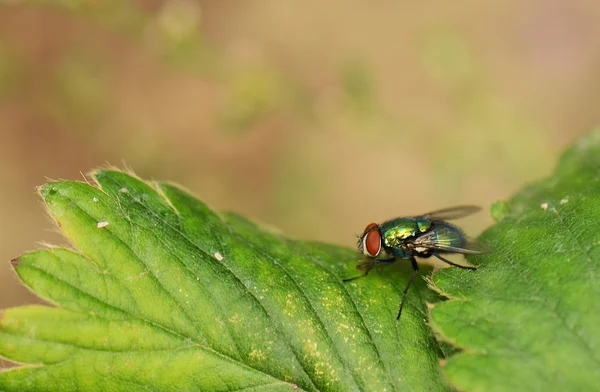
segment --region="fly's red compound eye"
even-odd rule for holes
[[[365,230],[365,235],[363,241],[363,252],[366,256],[375,257],[380,253],[381,247],[381,234],[376,224],[372,223],[367,226]]]

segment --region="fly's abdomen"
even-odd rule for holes
[[[455,226],[445,222],[438,221],[432,225],[431,234],[433,234],[433,242],[438,245],[452,247],[456,248],[460,248],[464,247],[466,243],[466,239],[462,231]]]

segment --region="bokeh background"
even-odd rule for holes
[[[70,0],[0,1],[0,260],[0,308],[38,301],[19,284],[8,260],[39,246],[39,242],[64,243],[42,208],[33,188],[50,178],[78,180],[91,169],[104,164],[127,165],[144,178],[178,181],[214,208],[231,210],[277,227],[293,238],[315,239],[353,247],[357,236],[369,222],[461,204],[478,204],[487,209],[495,200],[507,198],[525,183],[549,175],[559,154],[574,138],[596,126],[600,118],[600,3],[589,0],[524,0],[444,2],[274,0],[248,1],[139,0],[135,1]],[[492,222],[487,212],[464,221],[463,226],[474,236]]]

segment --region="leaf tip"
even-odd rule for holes
[[[426,282],[428,287],[431,289],[435,290],[435,284],[433,280],[433,277],[436,272],[437,272],[436,269],[438,267],[434,267],[434,268],[431,274],[423,278]]]
[[[14,268],[18,267],[20,262],[18,258],[13,258],[15,259],[11,259],[10,262],[11,266]]]
[[[54,194],[59,191],[58,190],[58,189],[54,183],[50,183],[39,186],[36,187],[36,190],[45,201],[49,196],[55,195]]]

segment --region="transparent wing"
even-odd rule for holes
[[[488,251],[468,248],[462,248],[444,245],[442,244],[429,244],[427,245],[418,245],[421,247],[429,249],[442,251],[450,253],[471,254],[482,254],[491,253]]]
[[[466,205],[464,206],[460,206],[452,207],[431,212],[422,215],[422,216],[431,220],[450,220],[462,218],[480,211],[481,209],[480,207],[471,205]]]
[[[437,250],[450,253],[471,254],[485,254],[494,252],[490,248],[474,240],[467,240],[466,244],[461,247],[453,246],[451,240],[438,238],[434,232],[428,233],[421,236],[412,241],[416,249],[417,248],[424,248],[432,250]]]

